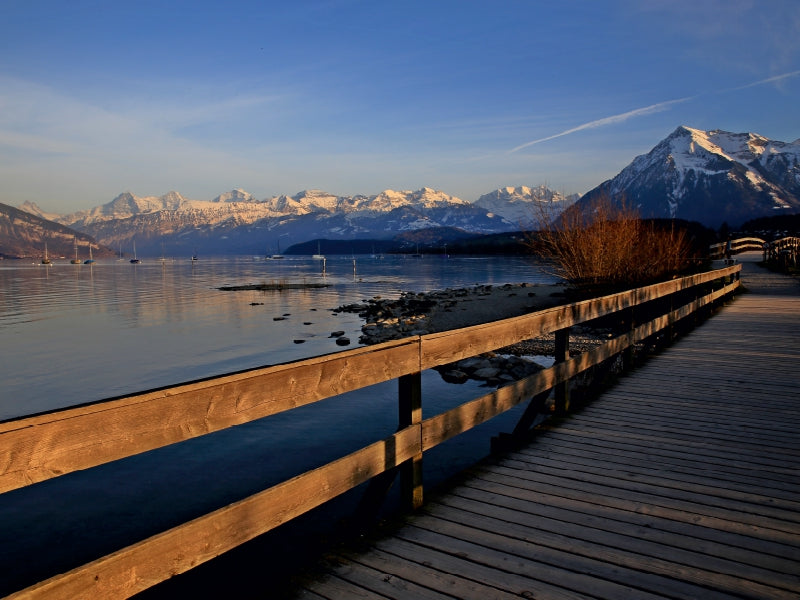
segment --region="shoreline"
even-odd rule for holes
[[[405,292],[395,301],[376,297],[364,302],[341,306],[333,311],[356,313],[365,320],[359,343],[370,345],[411,336],[446,331],[523,315],[568,303],[566,284],[520,284],[484,285],[419,293]],[[522,342],[437,368],[443,379],[451,383],[461,383],[469,379],[483,380],[487,385],[501,385],[526,377],[551,364],[555,353],[554,334]],[[578,354],[599,344],[606,334],[586,328],[575,329],[570,341],[570,354]]]
[[[404,292],[395,300],[376,297],[364,302],[341,306],[333,311],[356,313],[365,320],[362,330],[361,342],[368,345],[409,336],[445,331],[522,315],[562,304],[564,300],[567,286],[563,284],[520,284],[480,285],[464,288],[450,288],[421,293]]]

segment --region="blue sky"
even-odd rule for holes
[[[543,184],[565,193],[583,193],[614,175],[681,125],[738,132],[751,131],[786,142],[800,138],[800,3],[795,0],[622,0],[610,1],[460,0],[385,2],[379,0],[207,1],[0,0],[0,202],[16,206],[29,199],[50,212],[65,213],[103,204],[125,190],[144,197],[175,190],[192,199],[207,199],[239,186],[260,198],[318,188],[339,195],[432,187],[471,201],[498,187]]]

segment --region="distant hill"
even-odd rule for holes
[[[491,254],[516,255],[530,254],[530,250],[526,244],[528,234],[520,231],[494,234],[472,234],[439,228],[434,228],[429,230],[420,230],[411,234],[403,233],[389,240],[380,239],[332,240],[326,239],[314,240],[290,246],[286,251],[286,255],[310,255],[320,253],[324,255],[407,254],[419,252],[424,255],[445,255]]]
[[[52,258],[61,257],[74,257],[74,245],[77,240],[81,260],[88,258],[88,250],[90,243],[93,247],[93,256],[97,258],[113,255],[113,251],[98,245],[94,238],[65,226],[7,205],[0,203],[0,257],[8,259],[31,259],[38,260],[43,257],[46,243],[48,253]]]
[[[789,236],[800,237],[800,213],[796,214],[774,216],[755,219],[746,222],[741,226],[740,231],[768,238]]]

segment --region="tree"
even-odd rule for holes
[[[534,251],[552,260],[556,274],[577,288],[610,288],[619,289],[652,283],[677,274],[686,268],[691,249],[685,230],[672,223],[666,227],[655,222],[642,220],[637,211],[627,206],[625,202],[617,203],[606,197],[601,197],[585,205],[572,205],[554,221],[549,221],[541,214],[539,231],[529,237],[528,244]]]

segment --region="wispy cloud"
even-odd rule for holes
[[[525,148],[547,141],[585,130],[623,122],[633,118],[667,110],[672,105],[690,100],[695,97],[693,96],[658,103],[619,114],[599,119],[579,125],[556,134],[528,142],[518,146],[508,151],[509,154],[513,153]]]

